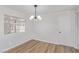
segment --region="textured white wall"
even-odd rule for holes
[[[2,52],[9,48],[11,48],[17,45],[25,42],[29,40],[31,35],[30,35],[29,31],[30,32],[28,28],[29,27],[31,26],[29,25],[30,26],[26,26],[26,33],[18,33],[6,34],[8,35],[4,34],[4,16],[5,14],[13,16],[25,18],[26,14],[25,16],[24,14],[14,10],[3,7],[0,6],[0,52]],[[27,21],[25,22],[27,23]],[[27,20],[27,19],[26,18],[26,20]],[[28,24],[26,24],[26,25],[27,25]]]
[[[35,34],[34,38],[44,41],[52,43],[60,44],[65,45],[76,47],[75,40],[75,14],[74,10],[64,10],[66,11],[56,12],[58,13],[53,13],[51,12],[50,14],[42,15],[43,19],[42,21],[36,23],[35,28]],[[58,33],[61,32],[60,34]]]
[[[79,7],[76,12],[76,42],[77,40],[76,44],[77,42],[77,46],[79,49]]]

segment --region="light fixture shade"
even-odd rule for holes
[[[34,16],[33,15],[29,17],[30,20],[34,19]]]
[[[41,21],[42,20],[41,16],[37,16],[37,19]]]

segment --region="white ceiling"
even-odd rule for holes
[[[47,14],[53,12],[62,11],[63,10],[76,8],[76,6],[74,5],[38,5],[37,9],[37,13],[40,14]],[[34,14],[34,6],[32,5],[4,5],[4,7],[6,7],[20,12],[27,14]]]

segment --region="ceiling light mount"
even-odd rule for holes
[[[34,7],[37,7],[37,5],[34,5]]]

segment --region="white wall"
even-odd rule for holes
[[[9,9],[5,7],[0,6],[0,52],[2,52],[8,49],[9,48],[11,48],[17,45],[25,42],[29,40],[30,40],[31,35],[30,34],[30,29],[29,31],[30,27],[30,24],[28,27],[26,23],[26,33],[18,33],[6,34],[8,35],[4,34],[4,16],[5,14],[18,17],[25,18],[26,14],[25,16],[24,14],[14,10],[10,9]],[[27,20],[26,18],[26,22],[27,24]],[[29,30],[28,28],[29,26]]]
[[[65,45],[69,46],[78,47],[76,46],[75,33],[75,11],[73,10],[65,10],[63,11],[62,11],[54,13],[51,12],[50,14],[42,15],[43,19],[42,21],[36,23],[35,28],[35,34],[33,38],[44,41],[52,43]],[[62,33],[59,33],[60,32]]]
[[[77,43],[76,41],[78,49],[79,47],[79,7],[76,12],[76,35],[77,41],[76,39]]]

